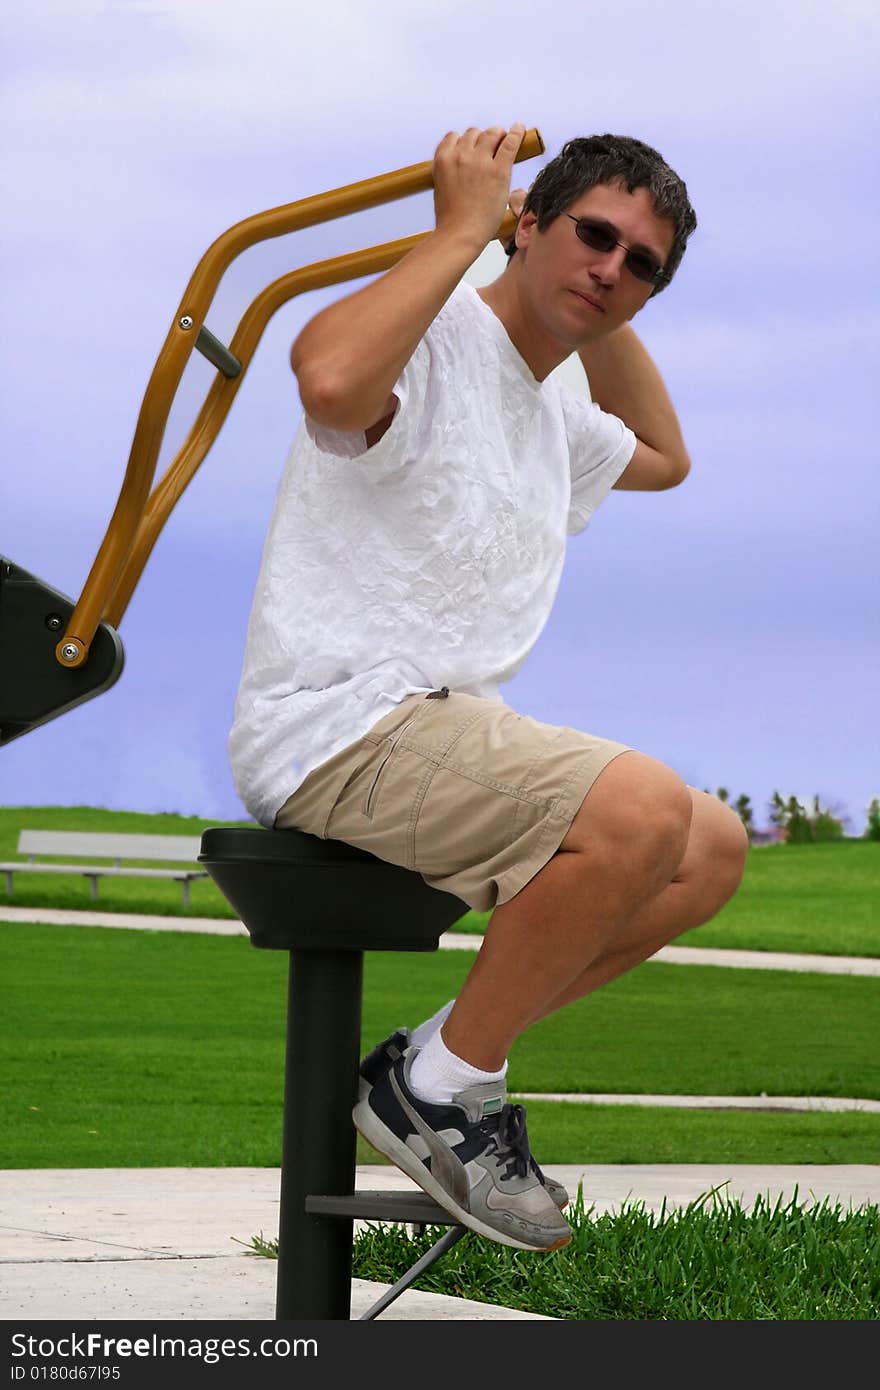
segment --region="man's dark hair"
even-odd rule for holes
[[[689,237],[697,226],[697,218],[689,200],[685,183],[668,165],[657,151],[640,140],[626,136],[605,134],[569,140],[557,156],[542,169],[528,191],[523,210],[537,214],[537,229],[541,232],[585,192],[599,184],[620,184],[630,193],[643,186],[651,195],[656,216],[673,221],[675,234],[666,264],[667,277],[654,287],[651,298],[660,293],[670,281],[682,258]],[[510,258],[516,251],[515,238],[504,248]]]

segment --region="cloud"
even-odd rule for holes
[[[699,116],[701,140],[717,132],[727,141],[741,141],[770,127],[793,138],[807,130],[844,129],[860,104],[865,111],[874,79],[880,22],[875,5],[864,0],[844,0],[832,9],[816,0],[750,0],[725,9],[691,1],[676,8],[673,22],[660,22],[652,0],[623,0],[601,13],[570,1],[539,17],[527,0],[487,0],[477,8],[456,0],[415,18],[407,0],[380,0],[368,7],[350,0],[310,11],[307,30],[300,9],[277,0],[253,0],[245,7],[228,0],[192,0],[164,6],[73,0],[49,0],[31,12],[21,10],[5,22],[11,69],[7,86],[16,118],[33,129],[71,118],[100,124],[107,144],[125,141],[126,131],[148,122],[156,132],[212,129],[239,148],[258,138],[281,139],[291,151],[331,149],[336,160],[370,158],[392,140],[402,154],[419,147],[427,158],[446,128],[519,119],[545,127],[554,147],[581,126],[665,131],[685,150]],[[566,79],[561,53],[574,56]]]

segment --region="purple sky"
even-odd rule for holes
[[[76,599],[117,501],[142,396],[177,303],[203,251],[233,223],[271,207],[430,158],[446,130],[521,120],[542,130],[547,155],[517,166],[513,185],[527,186],[568,137],[612,130],[652,143],[685,180],[700,223],[672,286],[633,321],[662,372],[682,423],[693,466],[684,486],[662,494],[612,493],[584,535],[572,538],[555,610],[533,654],[502,694],[519,711],[621,740],[667,763],[692,785],[750,795],[759,826],[774,790],[831,806],[860,835],[870,797],[880,795],[878,537],[880,472],[871,416],[876,398],[878,323],[877,73],[880,20],[875,4],[747,1],[725,11],[686,0],[668,23],[648,0],[597,9],[566,1],[540,13],[520,0],[421,12],[395,0],[300,13],[279,1],[192,0],[162,7],[137,0],[49,0],[7,17],[4,34],[2,468],[0,552]],[[127,667],[114,689],[0,750],[0,799],[8,804],[84,804],[235,819],[246,814],[233,789],[226,748],[252,593],[278,481],[301,411],[287,352],[302,323],[357,282],[290,301],[271,320],[219,439],[166,525],[120,627]],[[225,275],[206,322],[227,341],[245,308],[267,284],[295,266],[432,227],[430,193],[268,243],[245,253]],[[195,418],[214,370],[194,357],[175,401],[155,479],[160,478]],[[485,284],[505,263],[493,246],[468,277]]]

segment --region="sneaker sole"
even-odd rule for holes
[[[486,1224],[458,1205],[411,1150],[377,1117],[365,1099],[361,1099],[352,1111],[355,1128],[376,1150],[387,1157],[442,1207],[468,1228],[489,1239],[515,1248],[536,1252],[549,1252],[567,1245],[571,1239],[571,1232],[550,1245],[538,1245],[520,1240]]]

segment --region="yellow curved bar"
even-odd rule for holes
[[[233,379],[217,375],[190,433],[150,496],[126,562],[115,587],[106,615],[108,621],[117,628],[166,520],[206,456],[222,426],[268,322],[281,305],[302,292],[387,270],[430,234],[426,232],[341,256],[291,272],[269,285],[247,309],[230,343],[230,350],[241,364],[241,373]],[[515,232],[517,217],[508,212],[499,229],[498,237],[504,241]]]
[[[241,321],[229,349],[243,364],[238,378],[215,381],[197,421],[152,498],[148,495],[173,398],[218,284],[232,260],[254,243],[433,188],[433,161],[428,161],[255,215],[234,225],[210,246],[193,273],[151,375],[140,410],[126,472],[116,507],[79,599],[55,652],[58,663],[73,668],[84,663],[102,615],[115,622],[124,610],[163,523],[215,439],[267,321],[283,301],[304,290],[388,269],[429,232],[303,268],[275,282],[256,299]],[[539,130],[532,128],[523,137],[515,162],[534,157],[545,149]],[[498,233],[509,236],[516,222],[508,212]]]

